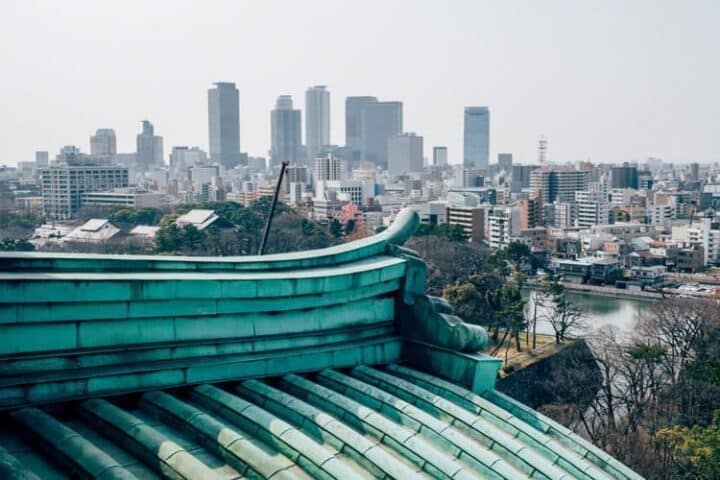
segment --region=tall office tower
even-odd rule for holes
[[[330,145],[330,94],[325,86],[315,86],[310,88],[306,91],[305,114],[305,125],[306,151],[309,165],[311,165],[316,156],[320,153],[323,146]]]
[[[229,170],[240,163],[239,97],[239,92],[234,83],[224,82],[217,82],[208,91],[208,115],[209,137],[209,151],[211,160]]]
[[[437,146],[433,148],[433,165],[442,167],[447,166],[447,159],[448,161],[447,152],[447,146]]]
[[[329,154],[324,156],[315,158],[314,164],[313,177],[314,181],[344,180],[346,176],[345,163],[342,159],[331,154]]]
[[[154,135],[154,129],[153,124],[145,119],[142,123],[142,132],[137,135],[136,140],[136,159],[137,167],[139,172],[146,172],[164,164],[163,157],[163,137]]]
[[[96,156],[111,157],[109,158],[115,157],[117,153],[116,138],[115,131],[112,129],[98,129],[94,135],[90,139],[91,155]]]
[[[49,163],[49,153],[46,151],[36,151],[35,154],[35,159],[36,167],[39,168],[47,167]]]
[[[41,170],[41,179],[44,215],[47,219],[56,220],[66,220],[77,216],[80,210],[84,193],[102,191],[128,186],[128,168],[111,165],[108,158],[88,156],[81,153],[77,147],[65,146],[61,151],[56,160]]]
[[[348,151],[348,160],[353,164],[360,162],[361,158],[362,134],[362,112],[365,105],[377,102],[377,98],[370,96],[356,96],[354,97],[347,97],[345,101],[345,146]]]
[[[636,165],[632,165],[626,162],[621,166],[613,166],[611,169],[611,188],[627,188],[638,189],[639,183],[638,169]]]
[[[302,154],[301,135],[302,124],[301,119],[301,111],[293,109],[293,104],[292,97],[288,95],[280,95],[277,100],[275,109],[271,111],[271,149],[270,153],[271,161],[271,167],[278,165],[285,160],[291,163],[305,164]]]
[[[490,116],[488,107],[466,107],[464,113],[464,138],[463,167],[467,169],[474,168],[487,168],[489,163],[489,138]]]
[[[423,171],[423,137],[419,136],[414,133],[406,133],[388,138],[388,172],[395,175],[406,173],[418,173]]]
[[[361,111],[361,161],[370,162],[386,170],[388,163],[388,139],[393,136],[402,134],[403,128],[403,102],[390,101],[388,102],[377,102],[365,104]]]
[[[545,167],[533,171],[530,175],[530,188],[535,192],[539,194],[541,199],[544,204],[549,204],[555,202],[562,202],[573,203],[575,200],[575,191],[587,190],[588,184],[588,176],[587,171],[564,167]]]
[[[512,153],[499,153],[498,156],[498,168],[503,171],[507,173],[511,173],[513,165],[513,157]]]

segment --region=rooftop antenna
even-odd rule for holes
[[[258,251],[258,255],[263,255],[270,229],[280,190],[284,174],[289,162],[286,160],[282,162],[278,180],[269,212],[266,221],[260,245]]]
[[[540,165],[545,165],[547,158],[547,140],[545,136],[541,136],[541,137],[538,143],[538,161]]]

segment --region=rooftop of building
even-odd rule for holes
[[[400,246],[420,224],[417,214],[405,208],[390,227],[378,235],[320,250],[247,257],[182,257],[0,252],[0,357],[0,478],[182,478],[186,479],[275,478],[477,478],[620,479],[641,477],[564,427],[495,390],[500,360],[482,353],[488,336],[481,327],[462,322],[445,300],[425,294],[427,268],[417,254]]]

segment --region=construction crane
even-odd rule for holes
[[[272,220],[278,199],[285,171],[289,163],[288,161],[282,161],[281,167],[277,184],[275,190],[269,213],[268,214],[264,228],[263,234],[258,251],[258,255],[263,255],[271,226]]]

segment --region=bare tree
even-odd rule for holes
[[[552,297],[550,302],[546,305],[548,312],[545,317],[555,333],[556,343],[560,343],[575,333],[582,330],[585,320],[585,311],[576,300],[566,297],[564,290],[561,295]]]

